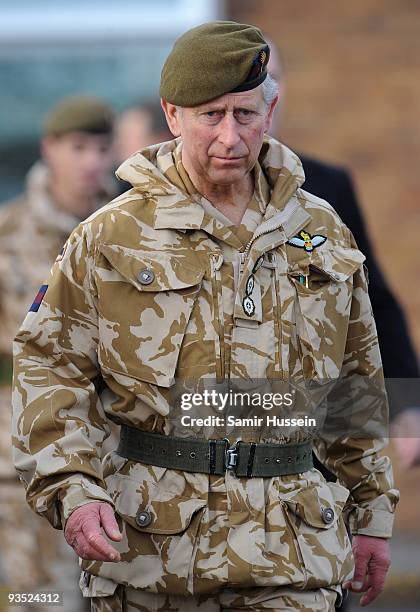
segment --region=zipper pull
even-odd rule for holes
[[[246,253],[244,252],[239,252],[239,275],[241,278],[243,271],[246,257]]]

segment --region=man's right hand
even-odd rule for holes
[[[69,545],[74,549],[78,556],[86,560],[94,560],[112,562],[118,562],[121,558],[119,552],[110,545],[104,537],[103,532],[113,541],[121,541],[122,535],[119,530],[112,506],[105,502],[93,502],[84,505],[73,511],[67,521],[65,529],[65,538]]]

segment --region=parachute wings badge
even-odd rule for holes
[[[311,252],[317,247],[325,243],[328,238],[322,235],[316,235],[312,236],[308,233],[302,230],[298,235],[294,237],[287,241],[287,243],[293,246],[299,248],[303,248],[307,252]]]

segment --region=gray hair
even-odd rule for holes
[[[279,86],[276,80],[268,73],[267,76],[262,85],[263,98],[267,108],[268,109],[273,101],[279,94]]]
[[[279,86],[277,81],[268,73],[267,76],[261,86],[262,88],[263,97],[267,110],[268,110],[270,106],[273,101],[279,94]],[[182,111],[182,107],[176,106],[177,111]]]

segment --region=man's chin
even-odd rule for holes
[[[223,185],[228,185],[232,183],[236,183],[240,181],[245,179],[248,173],[247,168],[235,166],[233,167],[219,167],[217,168],[213,167],[209,173],[209,177],[212,183]]]

